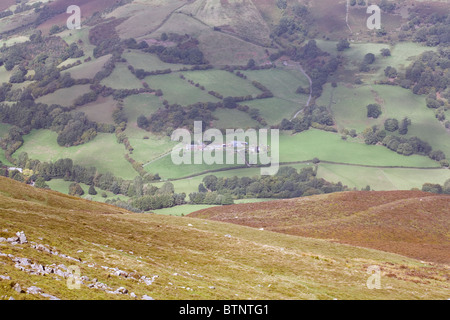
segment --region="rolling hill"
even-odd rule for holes
[[[396,253],[422,260],[450,264],[450,239],[448,234],[450,227],[450,196],[442,195],[435,195],[418,191],[407,191],[375,192],[348,192],[294,199],[258,203],[244,204],[228,207],[217,207],[205,209],[189,215],[193,217],[238,224],[288,234],[322,239]]]
[[[450,293],[447,266],[419,261],[395,254],[325,241],[288,235],[220,222],[191,218],[170,217],[150,214],[133,214],[119,208],[71,197],[51,191],[42,191],[6,178],[0,178],[0,299],[133,299],[369,299],[447,299]],[[381,289],[369,290],[366,285],[369,276],[367,268],[374,265],[381,268]],[[79,289],[69,289],[66,283],[75,284],[70,279],[70,270],[78,270],[81,282]]]

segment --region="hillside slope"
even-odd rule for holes
[[[349,244],[377,249],[404,255],[418,259],[443,263],[450,263],[450,196],[432,194],[416,191],[395,191],[391,192],[350,192],[263,203],[242,204],[237,206],[212,208],[193,213],[189,216],[234,223],[294,235],[326,239]]]
[[[0,265],[0,299],[126,299],[239,299],[446,299],[450,294],[447,267],[421,262],[392,254],[328,242],[280,234],[236,225],[190,218],[179,218],[145,214],[131,214],[121,209],[66,196],[52,191],[41,191],[8,179],[0,178],[0,239]],[[372,265],[381,266],[382,290],[370,290],[365,286],[368,278],[367,268]],[[67,289],[67,279],[71,265],[73,270],[79,269],[82,282],[79,289]],[[17,231],[21,239],[14,239]]]

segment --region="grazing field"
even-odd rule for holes
[[[101,81],[101,84],[114,89],[138,89],[143,87],[142,82],[133,75],[128,68],[126,64],[122,63],[117,63],[115,68],[111,75]]]
[[[8,83],[10,78],[12,74],[12,71],[7,71],[4,66],[1,66],[0,69],[0,84],[7,83]]]
[[[162,3],[156,3],[159,1],[150,1],[153,3],[150,6],[146,3],[142,3],[142,1],[135,1],[118,8],[106,16],[110,18],[112,17],[121,18],[128,18],[116,28],[119,35],[122,39],[139,38],[147,36],[157,29],[174,10],[183,5],[183,2],[179,0],[169,0]]]
[[[100,189],[96,187],[97,195],[88,195],[89,186],[85,184],[81,183],[80,184],[84,192],[83,199],[100,202],[104,202],[107,200],[116,199],[120,199],[124,201],[128,200],[129,198],[123,195],[116,195],[109,191],[105,191]],[[65,194],[69,194],[69,185],[74,182],[69,181],[65,181],[61,179],[54,179],[45,183],[53,190]],[[102,195],[104,192],[107,196],[105,199]]]
[[[363,143],[342,140],[340,134],[331,133],[314,129],[309,130],[295,135],[280,134],[280,161],[285,162],[310,160],[316,157],[322,160],[352,164],[379,166],[429,167],[439,167],[438,163],[432,160],[427,157],[415,155],[408,157],[400,155],[382,146],[374,145],[366,145]]]
[[[196,211],[208,208],[214,207],[214,205],[191,205],[187,204],[189,205],[182,205],[170,208],[166,208],[162,209],[154,210],[151,212],[153,213],[161,215],[180,216],[184,216]]]
[[[113,56],[109,54],[98,58],[93,60],[89,62],[85,62],[80,65],[71,68],[66,70],[63,74],[66,72],[70,73],[71,77],[75,79],[93,79],[96,74],[101,71],[106,62]],[[77,60],[79,59],[74,59]]]
[[[36,101],[36,102],[50,105],[57,104],[62,106],[69,107],[73,105],[76,99],[87,93],[91,91],[89,83],[85,85],[78,85],[67,88],[57,90],[53,93],[40,97]]]
[[[416,136],[426,141],[436,150],[440,149],[450,158],[450,134],[444,127],[435,117],[434,111],[426,107],[425,96],[415,95],[409,90],[394,86],[383,85],[379,85],[352,87],[346,86],[340,83],[337,88],[333,88],[329,85],[325,86],[324,92],[322,96],[317,102],[321,105],[328,105],[332,99],[331,108],[339,129],[356,129],[358,133],[371,126],[376,125],[383,127],[385,119],[394,118],[400,121],[407,116],[412,122],[406,137],[411,137]],[[383,114],[377,119],[367,118],[367,111],[366,106],[372,103],[377,103],[381,105]],[[394,135],[399,135],[397,131]]]
[[[226,71],[220,70],[208,70],[206,71],[202,71],[182,72],[186,79],[191,80],[201,85],[205,86],[206,90],[208,91],[212,90],[219,93],[225,97],[230,96],[235,97],[239,96],[256,95],[261,93],[261,91],[254,87],[250,81],[242,79]]]
[[[1,138],[6,134],[8,134],[9,130],[11,127],[11,125],[2,123],[0,121],[0,138]]]
[[[346,141],[342,140],[339,134],[322,131],[314,129],[309,130],[295,135],[283,134],[280,135],[280,162],[283,163],[310,161],[315,157],[322,161],[328,161],[350,165],[365,166],[388,167],[440,168],[439,164],[427,157],[415,155],[407,157],[396,153],[382,146],[374,145],[370,146],[352,139]],[[170,154],[153,162],[145,167],[148,172],[155,173],[159,173],[163,179],[177,179],[208,171],[227,168],[239,167],[243,165],[209,165],[205,164],[195,165],[183,165],[174,166],[171,159]],[[272,143],[269,137],[269,145]],[[230,174],[227,170],[225,174]]]
[[[77,111],[84,112],[87,116],[89,120],[99,123],[115,124],[114,123],[112,116],[113,111],[117,108],[117,102],[111,97],[100,97],[95,101],[87,104],[83,106],[76,109]]]
[[[306,103],[307,99],[307,95],[300,95],[295,93],[298,87],[309,88],[309,80],[303,75],[299,69],[290,69],[279,67],[275,69],[248,71],[241,72],[247,76],[249,80],[254,81],[254,80],[259,82],[268,88],[273,92],[274,96],[283,99],[289,100],[293,102],[300,102],[304,101]]]
[[[0,295],[20,299],[49,299],[41,295],[21,294],[12,288],[16,282],[25,290],[31,286],[39,287],[42,292],[63,300],[76,299],[87,300],[96,299],[142,299],[145,294],[157,300],[172,299],[198,300],[211,299],[217,300],[240,299],[262,300],[317,299],[448,299],[448,271],[445,266],[428,263],[391,253],[315,239],[294,236],[209,220],[149,214],[133,214],[116,207],[72,197],[52,191],[39,190],[0,176],[0,219],[7,222],[8,231],[2,230],[0,236],[10,238],[19,230],[24,232],[29,243],[12,246],[7,243],[0,244],[2,253],[12,255],[0,257],[3,272],[12,280],[0,280]],[[120,295],[88,287],[92,280],[86,280],[79,290],[69,290],[65,281],[57,281],[57,274],[32,275],[17,268],[11,256],[30,259],[32,263],[48,266],[73,265],[79,267],[82,275],[106,285],[112,292],[120,287],[135,293],[136,298],[128,294]],[[368,278],[367,269],[369,265],[379,265],[382,271],[382,290],[369,290],[366,286]],[[33,241],[61,254],[46,254],[30,246]],[[152,281],[151,287],[138,280],[143,276]],[[126,272],[129,277],[117,276],[115,270]],[[67,260],[68,256],[81,260]]]
[[[251,108],[255,108],[259,110],[261,115],[266,121],[270,125],[276,125],[280,124],[283,119],[291,119],[296,113],[298,111],[306,105],[307,101],[307,95],[298,95],[299,102],[295,102],[287,100],[280,98],[272,98],[247,101],[244,104],[249,106]]]
[[[152,54],[146,53],[136,50],[128,50],[123,53],[122,57],[126,59],[128,63],[136,69],[142,69],[149,72],[159,70],[163,70],[167,69],[178,70],[187,66],[180,64],[176,64],[166,63],[160,60],[157,56]]]
[[[260,125],[257,121],[252,119],[249,114],[239,110],[235,109],[226,109],[220,108],[213,112],[213,116],[219,120],[214,121],[213,127],[220,129],[235,129],[233,128],[239,129],[256,128],[260,126]]]
[[[65,30],[58,34],[63,40],[70,45],[72,43],[76,43],[84,52],[84,59],[90,57],[94,60],[93,53],[94,48],[95,50],[95,45],[92,45],[89,40],[89,34],[91,27],[85,25],[82,29],[74,31],[72,30]],[[102,60],[102,57],[98,58]]]
[[[129,96],[124,99],[124,111],[129,121],[129,125],[133,127],[137,127],[137,118],[141,115],[149,116],[163,106],[161,98],[156,96],[152,94],[139,94],[135,95]]]
[[[119,177],[126,179],[132,179],[138,174],[132,167],[130,163],[125,160],[125,147],[117,142],[115,136],[111,134],[98,134],[95,139],[83,145],[66,148],[60,147],[57,143],[57,133],[47,130],[34,130],[28,135],[24,136],[24,145],[12,156],[16,157],[22,152],[27,152],[30,157],[42,161],[55,161],[59,159],[68,158],[73,159],[74,163],[80,165],[87,167],[96,167],[100,173],[110,172]]]
[[[351,188],[356,188],[359,190],[369,185],[371,189],[379,191],[384,190],[409,190],[413,188],[421,189],[423,184],[428,183],[435,183],[443,185],[446,180],[450,179],[450,170],[444,168],[440,169],[417,169],[395,168],[371,168],[321,163],[318,167],[318,177],[323,178],[328,181],[337,183],[341,182]]]
[[[450,263],[450,242],[448,237],[450,196],[413,191],[367,192],[346,192],[302,198],[232,206],[225,206],[206,209],[189,215],[193,217],[244,225],[287,234],[327,239],[337,242],[391,252],[422,260],[446,264]],[[428,217],[432,212],[433,218]]]
[[[186,81],[179,78],[179,74],[175,73],[153,76],[146,77],[145,80],[152,89],[161,89],[164,94],[163,99],[165,99],[171,104],[189,105],[198,102],[216,102],[220,100],[210,95],[205,91],[190,84]]]

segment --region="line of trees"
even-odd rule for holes
[[[316,177],[317,173],[317,169],[310,167],[304,168],[299,171],[291,167],[281,167],[278,173],[273,176],[264,176],[251,178],[249,177],[233,177],[227,178],[210,175],[206,176],[200,185],[197,193],[193,193],[189,195],[192,203],[206,203],[206,199],[211,200],[215,195],[232,196],[235,198],[291,198],[325,193],[340,192],[348,189],[340,183],[331,183]],[[207,196],[211,193],[214,193],[209,197]]]

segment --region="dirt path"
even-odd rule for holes
[[[307,107],[309,106],[312,99],[312,80],[308,74],[305,71],[300,63],[298,63],[298,66],[300,70],[303,74],[308,80],[310,85],[310,92],[309,97],[307,103],[305,107]],[[291,121],[294,119],[302,112],[304,108],[301,108],[293,117],[291,120]],[[297,65],[287,65],[290,66],[294,67]]]
[[[349,18],[350,4],[350,0],[347,0],[346,13],[346,24],[351,33],[353,34],[353,32],[349,24]]]

